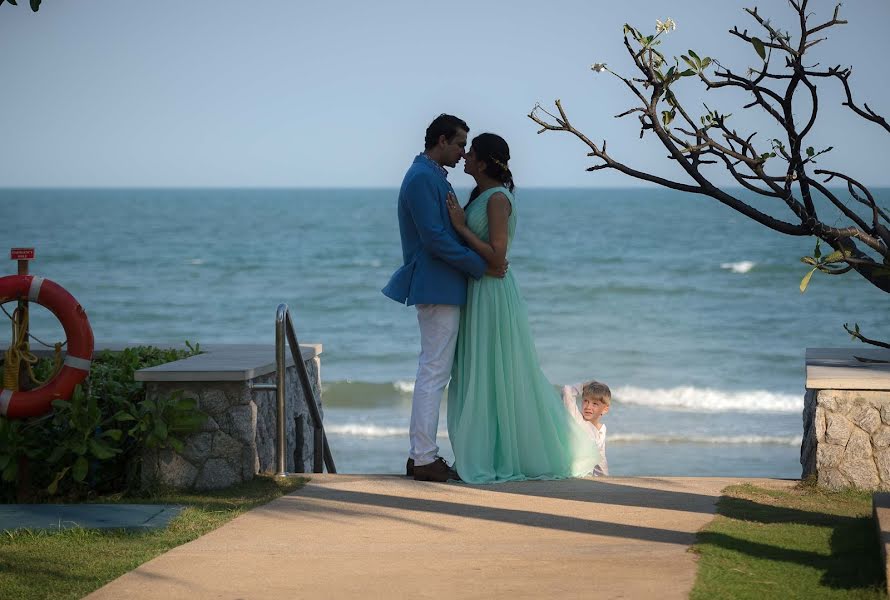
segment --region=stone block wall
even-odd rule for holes
[[[168,395],[180,390],[185,397],[195,398],[200,409],[209,415],[202,430],[187,437],[182,453],[170,449],[148,450],[143,454],[142,486],[160,485],[177,489],[192,489],[197,490],[223,488],[252,479],[256,473],[276,473],[277,400],[275,391],[251,390],[250,383],[275,383],[275,372],[248,381],[184,382],[180,381],[146,382],[147,397],[160,394]],[[311,418],[296,370],[293,366],[286,370],[286,468],[288,472],[311,472],[313,463],[313,430]],[[321,401],[320,358],[316,356],[304,363],[316,397]],[[297,420],[302,422],[302,445],[297,449]],[[294,462],[295,451],[300,460]]]
[[[804,432],[801,451],[802,477],[815,476],[819,486],[834,489],[853,487],[870,490],[890,490],[890,391],[850,390],[807,390],[804,403],[803,420]]]

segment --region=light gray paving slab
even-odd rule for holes
[[[137,371],[134,378],[138,381],[247,381],[276,371],[274,345],[233,344],[231,345],[215,345],[202,348],[203,353],[189,358]],[[321,353],[321,344],[300,344],[303,361],[309,360]],[[288,348],[286,355],[288,366],[294,366]]]
[[[191,382],[210,381],[247,381],[276,371],[274,344],[209,344],[200,346],[201,354],[177,361],[137,371],[134,376],[135,381],[187,381]],[[150,346],[166,349],[187,349],[184,343],[95,343],[94,357],[103,351],[119,352],[125,349],[140,346]],[[303,361],[311,360],[322,353],[322,344],[299,344]],[[52,354],[51,350],[42,349],[34,352],[39,356],[48,356]],[[287,366],[293,366],[290,350],[286,348]]]
[[[163,528],[182,511],[183,506],[162,504],[8,504],[0,506],[0,531],[11,531],[23,529],[36,530],[55,530],[75,528],[92,529],[127,529],[134,530]]]

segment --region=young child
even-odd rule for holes
[[[564,386],[562,395],[564,404],[575,419],[584,425],[592,440],[598,447],[601,459],[594,469],[593,476],[609,475],[606,454],[605,441],[607,429],[605,424],[600,422],[601,417],[608,413],[611,402],[611,391],[606,384],[596,381],[590,381],[576,386]],[[576,399],[580,395],[582,402],[582,407],[579,411]]]

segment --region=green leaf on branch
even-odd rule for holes
[[[761,59],[765,60],[766,56],[766,52],[764,42],[757,37],[752,37],[751,42],[755,50]]]
[[[814,250],[814,257],[818,260],[821,256],[821,241],[817,238]]]
[[[628,24],[624,24],[624,34],[630,33],[635,39],[640,40],[642,36],[641,35],[638,30],[637,30]]]
[[[811,146],[806,149],[806,152],[807,156],[811,157],[815,155],[815,149]]]
[[[833,252],[824,258],[821,262],[823,264],[830,264],[840,262],[846,258],[848,253],[842,250],[838,250]]]
[[[58,473],[48,487],[47,490],[49,494],[54,495],[57,491],[59,483],[70,469],[70,467],[66,467]]]
[[[807,273],[803,278],[800,284],[800,293],[804,293],[809,283],[812,276],[817,269],[815,268]]]

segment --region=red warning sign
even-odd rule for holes
[[[34,248],[11,248],[10,253],[10,260],[34,260],[35,256]]]

